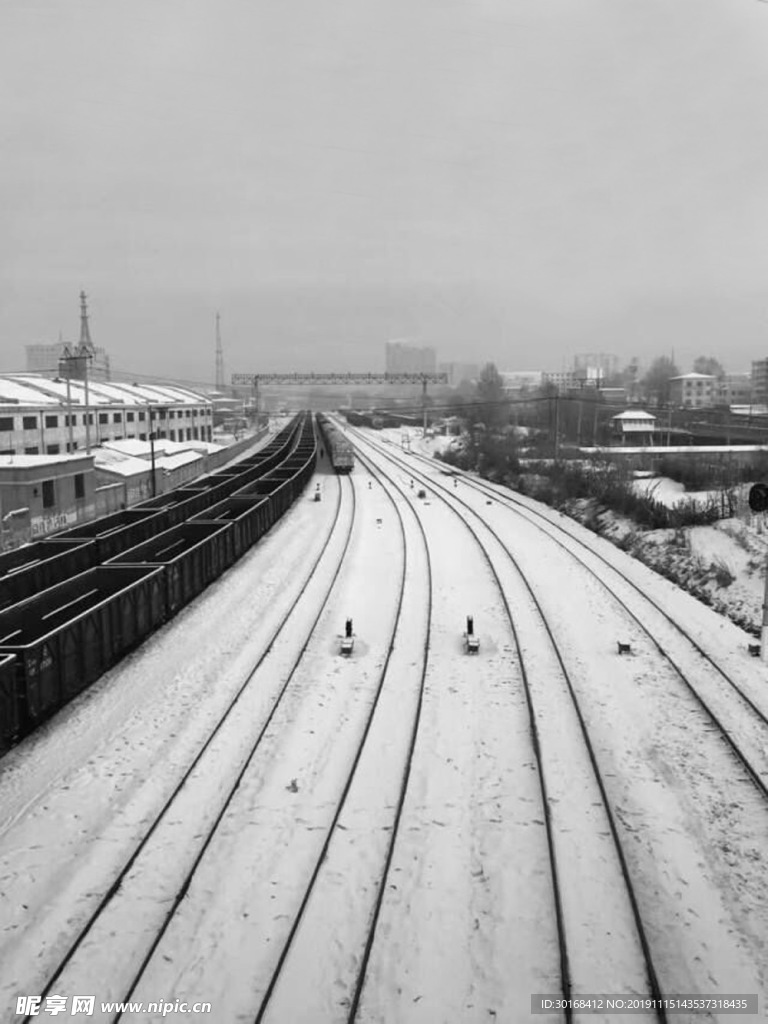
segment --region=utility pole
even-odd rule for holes
[[[67,414],[69,445],[69,451],[71,452],[75,450],[73,428],[73,419],[71,399],[71,387],[69,374],[67,374],[66,381],[66,398]]]
[[[81,319],[80,338],[77,353],[80,361],[79,366],[83,372],[84,388],[86,453],[90,454],[91,450],[90,433],[90,422],[88,379],[88,361],[94,357],[94,349],[90,333],[86,299],[86,293],[82,289],[80,295]]]
[[[218,392],[223,392],[225,386],[224,373],[224,368],[223,351],[220,330],[220,314],[216,311],[216,388]]]
[[[86,454],[91,454],[90,427],[89,396],[88,385],[88,359],[91,356],[87,356],[83,359],[84,381],[84,393],[85,413],[84,418],[85,424]]]
[[[554,429],[554,460],[556,464],[559,456],[559,391],[554,397],[555,406]]]
[[[153,419],[152,411],[153,407],[151,401],[148,405],[149,413],[149,435],[151,459],[151,483],[152,497],[156,497],[156,482],[155,459],[155,449],[154,445],[155,439]]]
[[[422,377],[422,395],[423,417],[423,436],[426,437],[427,427],[427,379],[424,374]]]

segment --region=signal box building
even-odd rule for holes
[[[614,442],[622,445],[641,446],[654,445],[656,438],[656,417],[649,413],[642,410],[627,410],[611,418],[611,432]]]

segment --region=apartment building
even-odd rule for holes
[[[385,373],[435,373],[437,364],[435,349],[430,347],[420,347],[404,342],[391,341],[386,343],[385,350]]]
[[[670,398],[672,405],[685,408],[710,408],[716,404],[718,395],[717,378],[713,375],[690,372],[670,379]]]

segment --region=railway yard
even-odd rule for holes
[[[765,997],[768,923],[768,690],[763,663],[749,656],[746,634],[622,552],[549,508],[399,448],[392,435],[346,427],[344,440],[354,447],[354,472],[333,473],[326,451],[277,521],[266,519],[233,550],[211,526],[232,537],[249,501],[230,492],[190,521],[163,524],[176,534],[135,540],[147,564],[180,545],[217,544],[219,575],[211,570],[199,588],[166,580],[158,598],[165,610],[149,636],[7,753],[0,762],[0,1010],[11,1020],[18,996],[96,995],[93,1020],[159,1021],[161,1012],[99,1010],[106,1001],[208,1001],[213,1010],[183,1019],[300,1024],[458,1024],[617,1019],[616,1014],[556,1008],[532,1016],[532,995],[558,1000],[598,993],[655,1003],[632,1020],[727,1020],[727,1007],[697,1014],[663,1008],[664,999]],[[274,493],[252,478],[252,497]],[[131,555],[107,553],[132,567],[138,555]],[[477,637],[477,654],[468,656],[468,632]],[[9,608],[6,626],[23,629]]]

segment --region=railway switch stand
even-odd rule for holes
[[[474,621],[473,616],[468,616],[466,622],[465,645],[468,654],[477,654],[479,651],[479,639],[474,633]]]
[[[631,646],[629,642],[624,642],[618,641],[617,643],[619,655],[626,654],[631,654]]]
[[[341,640],[341,653],[345,655],[350,655],[353,649],[354,643],[353,622],[351,618],[347,618],[345,625],[345,633]]]

